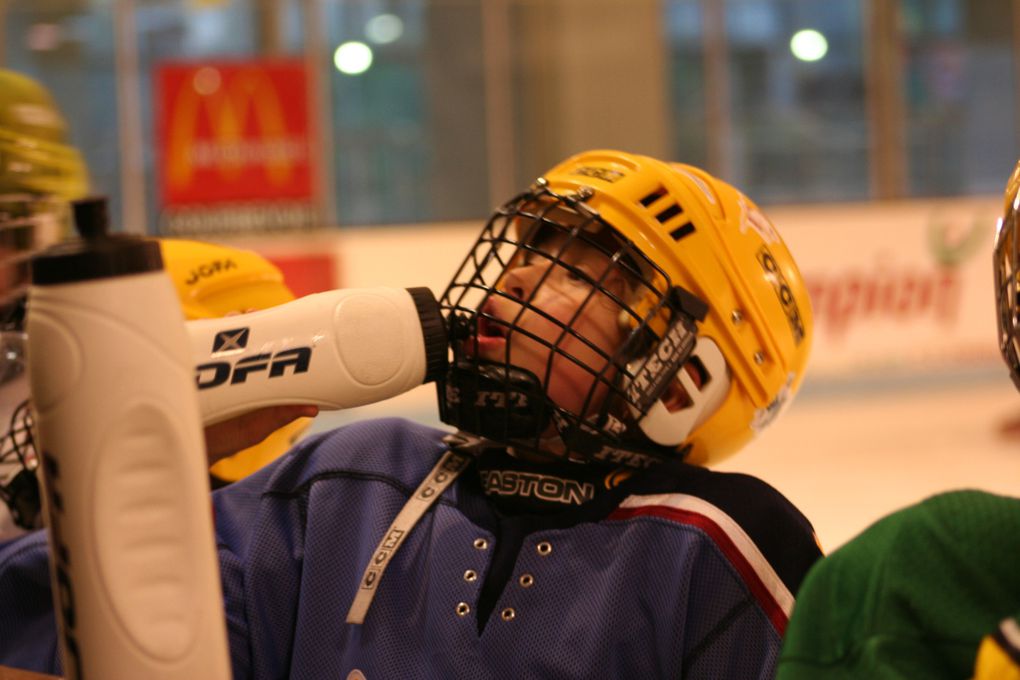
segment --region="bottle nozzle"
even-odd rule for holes
[[[92,239],[101,238],[108,235],[109,227],[107,200],[106,196],[93,196],[77,200],[72,202],[73,218],[76,230],[83,239]]]
[[[121,234],[109,234],[108,227],[107,197],[103,196],[95,196],[71,202],[75,228],[82,239],[71,239],[58,243],[35,255],[31,261],[31,276],[33,285],[50,285],[65,284],[163,270],[163,264],[159,244],[156,240]]]

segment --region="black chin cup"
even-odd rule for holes
[[[541,384],[537,377],[529,371],[508,365],[472,360],[460,360],[450,367],[444,379],[438,382],[440,413],[441,420],[463,431],[498,442],[507,442],[540,438],[548,426],[550,407]]]
[[[558,410],[553,410],[553,421],[566,450],[572,457],[587,460],[591,459],[606,446],[608,435],[603,429],[581,419]]]

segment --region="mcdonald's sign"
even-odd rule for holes
[[[244,62],[162,64],[157,73],[157,118],[160,185],[163,208],[232,203],[311,200],[314,196],[313,166],[305,67],[300,60],[263,60]]]

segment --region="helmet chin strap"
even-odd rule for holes
[[[572,422],[572,419],[565,416],[563,410],[551,404],[552,420],[557,433],[541,439],[541,448],[545,451],[559,451],[558,458],[578,462],[586,462],[592,460],[597,453],[605,446],[605,439],[597,426],[589,425],[588,421],[595,422],[596,415],[584,421]]]

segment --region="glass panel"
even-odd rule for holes
[[[705,89],[704,20],[701,0],[670,0],[665,4],[666,22],[667,77],[670,96],[670,138],[672,159],[698,166],[708,167],[708,144]]]
[[[569,154],[592,147],[623,148],[690,162],[721,174],[761,202],[835,201],[868,198],[869,147],[863,65],[863,0],[833,3],[810,0],[729,0],[723,4],[725,42],[709,42],[705,12],[721,7],[715,0],[604,0],[595,6],[584,0],[492,0],[488,15],[481,0],[134,0],[140,118],[147,228],[153,232],[159,216],[158,169],[154,112],[158,66],[174,60],[240,60],[271,55],[302,58],[310,45],[324,47],[308,83],[322,83],[332,143],[314,148],[332,181],[339,225],[477,220],[514,191]],[[918,195],[999,193],[1017,155],[1016,103],[1014,83],[1013,6],[1008,0],[899,0],[903,28],[909,192]],[[41,80],[53,93],[90,167],[94,190],[111,195],[115,222],[120,218],[122,178],[114,9],[125,5],[107,0],[10,0],[1,4],[5,65]],[[725,43],[725,82],[706,82],[707,52]],[[730,107],[719,120],[708,119],[708,93],[721,84]],[[308,7],[322,13],[315,35],[305,35]],[[371,51],[372,63],[361,71],[348,60]],[[351,53],[337,50],[350,42],[361,43]],[[484,41],[504,30],[499,46]],[[490,133],[499,157],[490,159]]]
[[[984,192],[998,194],[1017,157],[1016,106],[1014,75],[1012,3],[1008,0],[901,0],[902,20],[905,36],[905,73],[909,191],[916,195],[951,195]]]
[[[120,167],[116,86],[114,75],[114,23],[111,2],[41,2],[37,0],[12,0],[0,6],[4,23],[4,66],[34,78],[49,90],[68,124],[70,140],[82,153],[89,169],[92,191],[111,195],[111,216],[116,221],[120,213]]]
[[[862,55],[861,3],[857,0],[836,3],[811,0],[731,0],[726,3],[726,27],[729,46],[733,137],[728,144],[733,175],[728,178],[760,202],[794,202],[867,198],[868,192],[868,143]]]
[[[483,59],[481,54],[480,5],[476,0],[423,1],[408,0],[399,2],[332,2],[327,7],[328,44],[331,52],[355,41],[368,46],[372,54],[371,66],[363,72],[342,71],[342,62],[331,73],[335,145],[331,155],[336,169],[336,204],[341,225],[466,219],[484,215],[489,204],[485,171]]]

